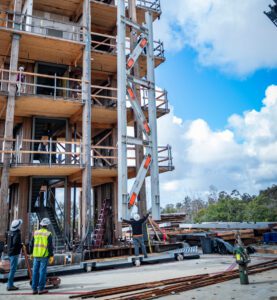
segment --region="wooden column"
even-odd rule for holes
[[[147,214],[146,191],[145,180],[138,196],[138,211],[141,216]],[[129,18],[133,21],[137,23],[136,0],[128,0],[128,6]],[[144,151],[143,146],[137,146],[135,151],[136,155],[136,172],[137,174],[144,158]],[[143,139],[143,132],[139,122],[135,119],[134,127],[135,137],[141,140]],[[136,47],[137,43],[137,30],[132,29],[130,36],[130,47],[131,51]],[[134,66],[133,70],[133,74],[135,77],[140,78],[139,62],[137,62]],[[141,101],[140,86],[136,84],[136,96],[140,105],[141,105]]]
[[[8,201],[9,179],[9,174],[11,154],[4,154],[2,174],[1,181],[0,204],[0,238],[5,238],[5,233],[8,228]],[[9,84],[9,92],[6,112],[5,129],[5,139],[13,139],[14,116],[15,104],[16,88],[16,84]],[[12,37],[11,54],[10,63],[10,71],[17,71],[18,67],[18,60],[20,41],[20,35],[16,34],[13,34]],[[22,0],[16,0],[14,8],[15,13],[21,13],[22,4]],[[4,145],[4,150],[9,152],[12,148],[12,142],[8,141]],[[20,16],[15,15],[15,28],[19,27],[21,20]],[[11,74],[10,78],[14,83],[16,80],[16,74]]]
[[[83,145],[83,159],[84,167],[82,175],[82,238],[83,242],[87,237],[90,244],[90,237],[92,217],[91,208],[92,204],[91,185],[91,33],[90,0],[84,0],[83,5],[83,29],[86,46],[85,45],[83,56],[83,75],[82,92],[84,104],[83,109],[82,127]]]
[[[29,140],[32,139],[32,118],[23,118],[22,131],[23,129],[23,139]],[[30,163],[30,154],[26,153],[27,154],[22,154],[22,163]],[[27,151],[30,150],[31,150],[31,144],[27,142],[23,142],[23,146],[22,149]]]
[[[19,182],[18,203],[18,218],[22,219],[23,220],[23,224],[21,229],[22,235],[22,242],[30,242],[28,241],[29,233],[29,215],[28,211],[29,191],[29,181],[30,183],[29,177],[19,177]]]
[[[82,234],[83,218],[82,220],[83,215],[82,213],[83,209],[82,200],[82,190],[80,190],[79,199],[78,198],[79,203],[78,220],[78,238],[81,238]]]
[[[118,238],[122,236],[122,223],[118,221],[118,189],[117,191],[118,185],[118,180],[116,179],[114,183],[112,185],[112,218],[114,234],[113,233],[114,242],[113,240],[114,244],[118,239]]]

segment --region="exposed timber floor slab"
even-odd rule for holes
[[[62,281],[61,285],[59,289],[50,291],[50,294],[43,296],[39,296],[39,299],[45,300],[55,297],[55,299],[68,299],[69,295],[78,293],[131,284],[135,284],[159,280],[192,275],[204,273],[221,272],[225,271],[235,260],[232,256],[206,255],[197,260],[188,260],[180,262],[175,262],[156,265],[143,266],[138,268],[119,269],[115,270],[91,272],[65,276],[61,277]],[[277,269],[259,274],[250,276],[250,284],[247,286],[241,286],[238,279],[223,283],[187,292],[179,295],[174,295],[169,297],[159,298],[169,300],[182,299],[217,300],[221,299],[265,300],[277,295]],[[11,300],[30,300],[30,288],[28,281],[15,282],[20,288],[19,293],[8,293],[4,284],[0,284],[0,299]],[[265,260],[258,256],[252,259],[252,263],[259,263]],[[31,296],[34,299],[38,299],[36,296]],[[104,298],[97,298],[102,300]]]

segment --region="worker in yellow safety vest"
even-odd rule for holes
[[[43,218],[40,223],[41,228],[35,231],[30,247],[30,252],[34,259],[33,264],[32,282],[32,286],[33,294],[45,294],[49,291],[45,289],[47,270],[48,260],[49,264],[53,264],[54,260],[53,252],[53,248],[52,233],[47,229],[51,223],[48,218]]]

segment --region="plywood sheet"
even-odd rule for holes
[[[75,173],[80,171],[80,167],[78,166],[58,166],[52,165],[52,167],[48,166],[36,165],[31,166],[25,165],[21,165],[23,166],[17,165],[19,166],[12,166],[10,169],[10,176],[12,177],[33,176],[53,176],[55,173],[55,176],[69,176]]]
[[[35,0],[34,3],[34,9],[48,12],[53,13],[64,15],[69,17],[73,16],[75,12],[78,8],[82,0]]]
[[[117,7],[113,5],[110,5],[93,0],[91,2],[91,12],[92,24],[92,28],[93,32],[96,29],[101,27],[101,29],[111,32],[115,29],[117,21]],[[137,7],[137,13],[138,23],[140,24],[145,23],[145,14],[146,10],[140,7]],[[153,14],[153,19],[156,20],[160,15],[159,13],[155,12]],[[126,14],[127,16],[127,11]]]

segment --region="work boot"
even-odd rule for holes
[[[32,294],[34,295],[39,293],[38,292],[37,290],[33,290]]]
[[[41,290],[43,291],[38,291],[38,293],[39,295],[48,293],[48,290]]]
[[[7,287],[7,291],[14,291],[20,289],[18,287],[14,286],[10,287]]]

